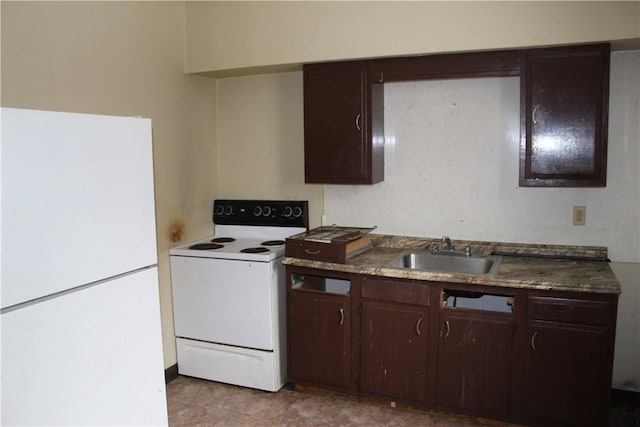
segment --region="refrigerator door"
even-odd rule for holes
[[[2,392],[1,425],[167,425],[167,412],[162,354],[157,278],[157,268],[153,267],[33,304],[1,314],[2,336]]]
[[[2,308],[11,306],[157,263],[151,131],[151,121],[147,119],[2,108],[2,295]]]

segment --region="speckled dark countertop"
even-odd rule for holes
[[[525,244],[466,241],[453,241],[457,249],[467,245],[471,246],[473,255],[514,254],[519,256],[502,256],[496,275],[472,275],[385,267],[405,249],[423,249],[432,243],[441,244],[440,239],[379,235],[372,235],[374,242],[373,248],[348,260],[345,264],[340,264],[287,257],[283,259],[283,264],[351,273],[418,280],[441,281],[470,284],[532,289],[617,294],[621,292],[620,285],[609,266],[607,260],[607,249],[602,247],[570,246]]]

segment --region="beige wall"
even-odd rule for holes
[[[297,72],[282,73],[223,79],[217,80],[219,173],[220,197],[309,200],[311,227],[319,226],[323,208],[323,185],[304,184],[304,150],[302,72]]]
[[[232,2],[188,2],[186,8],[187,29],[186,68],[188,72],[210,72],[221,75],[248,72],[238,69],[352,58],[404,55],[449,51],[460,51],[633,39],[640,39],[640,2],[426,2],[365,1],[347,2]]]
[[[612,383],[614,388],[633,391],[640,393],[640,263],[626,263],[612,262],[611,267],[622,287],[622,293],[618,303],[618,310],[614,362]]]
[[[1,1],[1,89],[1,106],[128,116],[144,116],[152,119],[161,302],[165,366],[175,364],[175,346],[168,258],[172,227],[176,226],[183,239],[200,237],[211,232],[211,203],[217,192],[217,169],[215,135],[215,81],[207,78],[185,75],[183,71],[184,36],[184,4],[180,2],[15,2]]]

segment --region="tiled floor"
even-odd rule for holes
[[[497,426],[505,424],[493,423],[478,423],[468,419],[460,419],[444,415],[411,410],[386,407],[343,396],[313,394],[309,392],[292,391],[285,388],[276,393],[265,392],[181,376],[167,384],[169,425],[173,427],[182,426],[365,426],[433,426],[474,427],[485,425]]]

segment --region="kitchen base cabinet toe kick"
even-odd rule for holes
[[[380,277],[287,265],[288,355],[288,381],[312,389],[327,389],[391,404],[537,426],[607,426],[618,294],[538,290]]]

